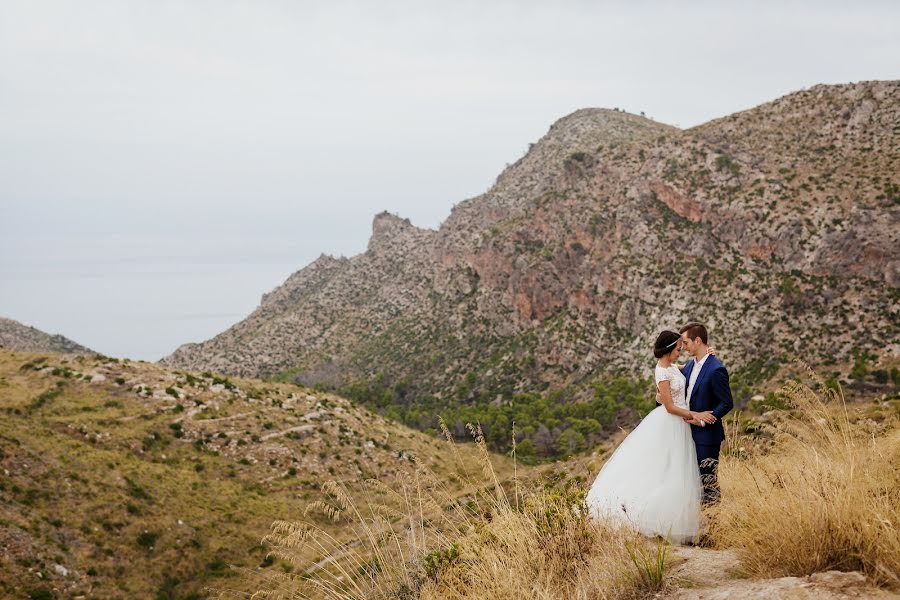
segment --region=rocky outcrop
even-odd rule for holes
[[[0,348],[24,352],[48,352],[71,353],[93,353],[93,351],[59,334],[49,334],[11,319],[0,317]]]
[[[696,318],[705,321],[731,369],[765,379],[759,366],[798,355],[810,363],[850,361],[855,351],[894,361],[900,353],[897,286],[900,279],[900,134],[900,82],[865,82],[851,85],[817,86],[686,131],[618,111],[585,108],[560,120],[482,196],[459,202],[437,230],[419,229],[405,219],[384,212],[375,217],[367,251],[351,258],[320,257],[270,293],[249,317],[209,341],[183,346],[162,362],[179,367],[257,376],[288,375],[306,383],[342,384],[380,376],[389,384],[401,383],[423,393],[465,402],[477,397],[505,397],[516,391],[569,390],[574,399],[590,392],[588,384],[603,372],[645,373],[652,363],[648,348],[658,331]]]

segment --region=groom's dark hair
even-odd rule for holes
[[[699,337],[704,344],[708,344],[708,334],[707,330],[703,324],[696,322],[691,322],[684,325],[678,332],[683,334],[686,333],[688,338],[692,340]]]

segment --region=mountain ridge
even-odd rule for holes
[[[96,353],[92,350],[83,346],[60,334],[49,334],[34,327],[26,325],[12,319],[0,317],[0,348],[26,352],[51,352],[74,353]]]
[[[900,81],[815,86],[684,131],[634,115],[602,109],[584,109],[563,117],[483,194],[457,203],[437,230],[417,228],[406,219],[386,213],[376,215],[367,251],[350,258],[321,258],[292,275],[247,318],[210,340],[180,348],[161,362],[183,368],[268,377],[291,377],[302,383],[344,388],[364,381],[369,399],[389,387],[395,403],[438,409],[495,403],[507,419],[518,414],[511,406],[515,394],[563,394],[565,401],[586,401],[597,396],[596,385],[618,374],[641,378],[653,364],[648,348],[657,332],[696,318],[710,325],[712,340],[735,375],[733,383],[741,402],[762,391],[779,369],[796,358],[830,367],[845,380],[854,361],[881,367],[893,365],[900,354],[897,283],[900,279],[900,183],[896,175],[900,161]]]

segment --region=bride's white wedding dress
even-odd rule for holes
[[[681,417],[667,413],[665,406],[658,406],[645,417],[620,445],[603,467],[589,490],[586,500],[591,514],[598,518],[605,518],[629,523],[642,533],[649,536],[659,535],[678,543],[694,541],[699,531],[702,488],[695,447],[689,426]],[[673,401],[676,406],[689,409],[685,396],[685,378],[676,366],[664,368],[657,365],[655,372],[656,383],[667,379],[670,383]]]

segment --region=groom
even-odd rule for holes
[[[715,423],[704,425],[699,421],[690,421],[703,486],[703,504],[718,502],[720,494],[717,478],[717,469],[721,444],[725,438],[722,419],[733,407],[733,400],[726,368],[716,357],[709,354],[708,334],[704,325],[696,322],[692,322],[683,326],[680,331],[684,348],[692,357],[684,367],[683,372],[687,382],[686,397],[691,411],[700,412],[711,411],[716,419]]]

